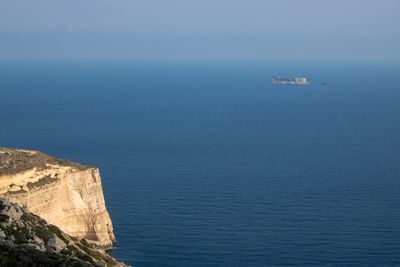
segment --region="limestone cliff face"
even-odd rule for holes
[[[84,238],[90,242],[104,248],[112,247],[115,239],[111,220],[105,206],[100,176],[98,168],[78,164],[48,156],[40,152],[5,148],[0,148],[0,196],[27,207],[31,212],[40,216],[49,223],[57,226],[66,233],[79,239]]]

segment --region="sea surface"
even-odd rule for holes
[[[301,62],[97,62],[0,62],[0,146],[39,150],[58,157],[100,167],[107,207],[113,222],[117,243],[112,255],[132,266],[260,266],[281,265],[304,266],[400,266],[400,65],[392,63]],[[308,77],[311,86],[272,86],[267,83],[273,75]]]

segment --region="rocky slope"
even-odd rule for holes
[[[101,249],[95,248],[88,244],[85,239],[78,240],[61,231],[58,227],[49,224],[43,219],[31,213],[25,208],[21,208],[18,204],[12,203],[7,199],[0,199],[0,266],[126,266],[110,256]]]
[[[27,207],[31,212],[43,218],[48,222],[55,225],[68,234],[79,239],[84,238],[90,243],[103,248],[111,248],[115,240],[112,224],[105,205],[99,172],[97,168],[55,158],[36,151],[6,148],[0,147],[0,196]]]

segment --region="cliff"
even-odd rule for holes
[[[31,212],[43,218],[48,222],[58,227],[67,234],[79,239],[84,238],[90,243],[103,248],[111,248],[115,240],[111,219],[106,209],[101,183],[101,179],[98,168],[79,164],[49,156],[37,151],[5,148],[0,147],[0,196],[27,207]]]
[[[62,231],[56,226],[47,224],[45,220],[29,212],[26,208],[22,208],[17,204],[12,203],[6,199],[0,199],[0,266],[107,266],[125,266],[123,263],[119,262],[100,249],[93,247],[83,239],[79,240],[70,236]]]

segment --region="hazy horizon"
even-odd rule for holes
[[[111,1],[59,1],[41,0],[32,2],[27,0],[15,1],[5,0],[0,3],[0,60],[65,60],[218,60],[335,60],[358,61],[399,61],[400,31],[398,14],[400,3],[392,0],[376,1],[341,0],[333,2],[311,0],[299,1],[261,1],[257,0],[245,1],[185,1],[181,0],[165,1],[127,1],[123,0]]]

